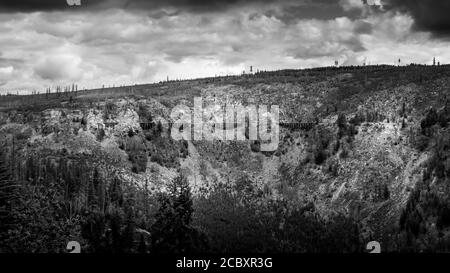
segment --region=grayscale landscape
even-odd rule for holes
[[[99,1],[72,6],[63,1],[3,1],[0,6],[0,253],[68,253],[68,242],[75,242],[83,253],[185,253],[367,253],[371,244],[379,245],[382,252],[450,252],[450,68],[448,2],[444,1],[359,1],[167,1]],[[225,109],[237,109],[245,109],[227,121]],[[204,112],[196,120],[196,98]],[[272,139],[262,139],[262,127],[271,133]],[[207,132],[225,130],[210,138]],[[232,133],[233,138],[223,138],[226,130]],[[250,109],[254,106],[256,110],[253,120]],[[260,121],[267,113],[269,121]]]

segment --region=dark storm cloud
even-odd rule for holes
[[[106,8],[142,9],[152,9],[166,7],[171,7],[198,10],[220,10],[234,5],[238,5],[251,2],[254,3],[260,3],[275,2],[270,0],[253,0],[249,1],[237,0],[174,0],[97,0],[81,0],[81,7],[69,7],[66,0],[2,0],[0,3],[0,11],[13,12],[53,11],[56,10],[72,10],[79,9],[83,10],[87,9]]]
[[[69,7],[66,0],[2,0],[0,3],[0,12],[22,12],[45,11],[66,10],[70,11],[79,10],[84,10],[104,8],[115,8],[137,10],[154,10],[160,8],[172,8],[189,11],[198,12],[207,12],[220,11],[235,7],[266,4],[287,6],[290,8],[294,8],[293,15],[305,16],[309,18],[316,15],[321,18],[328,18],[333,14],[343,14],[343,11],[339,4],[339,0],[281,0],[81,0],[81,7]],[[288,14],[286,19],[290,19]]]
[[[281,6],[280,10],[270,10],[265,14],[268,16],[273,16],[288,24],[295,22],[302,19],[307,19],[330,20],[339,17],[358,18],[361,14],[361,10],[357,9],[346,10],[343,8],[342,1],[334,0],[321,0],[317,1],[299,1],[295,2],[287,3]]]
[[[12,0],[2,0],[0,3],[0,11],[13,12],[21,12],[44,11],[49,11],[62,9],[68,7],[68,6],[65,0],[61,1],[55,0],[20,0],[16,1]]]
[[[387,0],[386,2],[385,8],[389,10],[397,10],[409,13],[413,17],[415,22],[414,27],[417,30],[424,31],[428,31],[438,37],[445,37],[450,38],[450,0]]]
[[[166,17],[176,16],[184,12],[209,14],[215,12],[225,12],[231,9],[238,9],[244,7],[262,6],[266,7],[262,13],[266,16],[273,17],[286,24],[294,24],[300,20],[310,19],[325,20],[329,20],[340,17],[345,17],[353,19],[357,18],[361,16],[361,9],[346,8],[350,2],[354,2],[359,0],[80,0],[82,6],[72,7],[67,4],[67,0],[1,0],[0,5],[0,13],[5,13],[45,11],[66,11],[70,12],[97,11],[110,8],[114,8],[136,12],[145,11],[151,19],[159,19]]]

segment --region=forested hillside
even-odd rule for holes
[[[164,82],[157,84],[23,96],[0,96],[0,103],[0,215],[1,219],[0,252],[65,252],[68,241],[80,241],[82,252],[135,253],[256,252],[298,253],[307,252],[363,252],[368,241],[380,241],[384,252],[450,251],[450,66],[412,66],[402,67],[380,66],[329,68],[264,72],[240,76]],[[180,103],[193,108],[195,97],[201,97],[205,105],[278,105],[280,109],[280,131],[278,148],[273,152],[261,151],[261,142],[247,138],[242,141],[202,140],[174,140],[171,136],[172,125],[171,110]]]

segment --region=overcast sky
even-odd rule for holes
[[[190,78],[241,73],[251,65],[256,69],[267,70],[324,66],[333,65],[336,59],[343,65],[360,64],[392,64],[401,57],[403,63],[431,63],[435,55],[441,63],[450,63],[450,1],[446,0],[372,0],[375,6],[361,0],[236,0],[81,0],[81,7],[69,7],[65,0],[0,0],[0,92],[22,90],[45,90],[47,86],[66,85],[76,82],[79,87],[93,88],[103,85],[126,85],[138,83],[148,83],[167,79]]]

